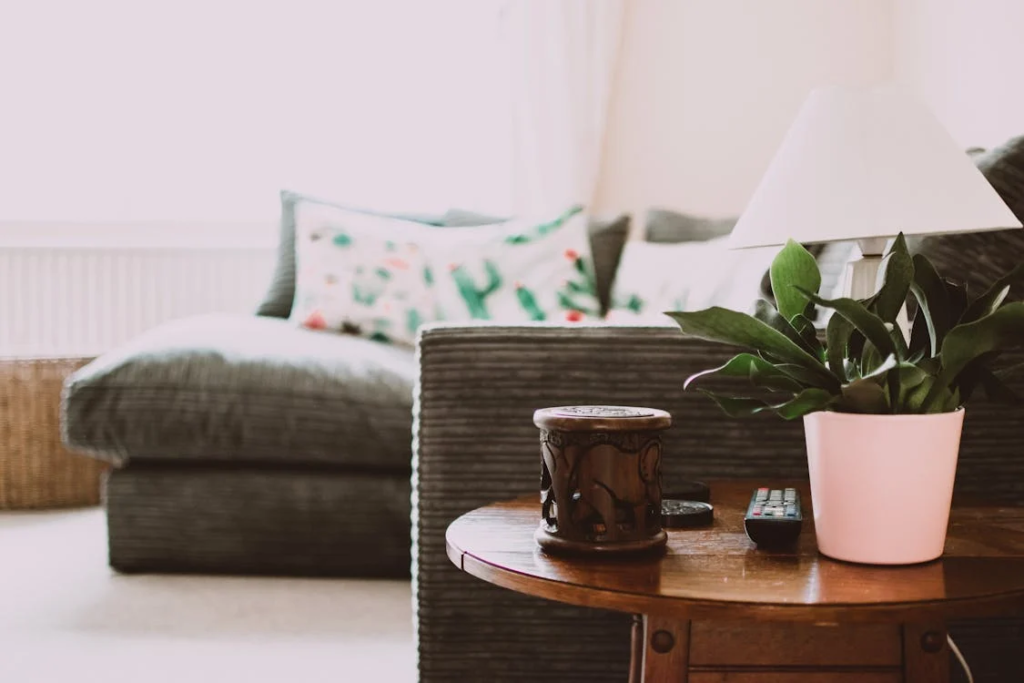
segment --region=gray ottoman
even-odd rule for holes
[[[283,320],[250,316],[204,316],[169,323],[94,361],[71,376],[65,386],[62,427],[67,446],[115,464],[106,488],[111,566],[122,571],[176,571],[308,575],[408,576],[410,561],[410,485],[412,390],[416,368],[412,351],[359,338],[297,330]]]

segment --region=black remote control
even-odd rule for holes
[[[744,527],[748,538],[760,547],[769,548],[778,548],[792,544],[800,534],[802,523],[799,494],[794,488],[779,489],[759,488],[754,491],[744,519]]]

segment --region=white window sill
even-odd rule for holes
[[[0,221],[0,249],[118,249],[151,250],[215,250],[222,249],[263,251],[277,248],[279,227],[276,222],[220,222],[154,221],[123,223],[89,223]]]

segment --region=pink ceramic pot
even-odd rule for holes
[[[827,412],[812,413],[804,417],[814,520],[818,547],[823,554],[836,559],[869,564],[908,564],[930,561],[943,554],[964,413],[962,409],[955,412],[924,415],[867,415]]]

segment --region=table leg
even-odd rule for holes
[[[904,683],[949,683],[950,678],[949,663],[950,654],[947,642],[947,632],[944,624],[933,623],[929,624],[903,624],[903,649]]]
[[[633,660],[631,664],[631,682],[639,668],[639,677],[636,683],[687,683],[689,663],[689,641],[690,625],[688,621],[673,620],[655,616],[644,615],[642,619],[642,643],[637,647],[637,622],[634,622],[634,639]],[[641,661],[638,668],[637,663],[638,655]]]

